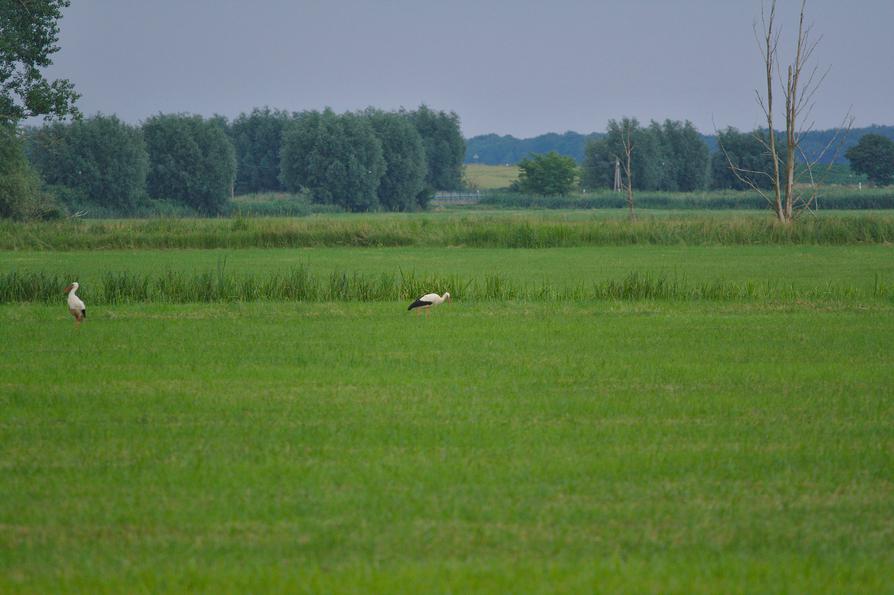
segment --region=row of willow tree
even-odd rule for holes
[[[185,114],[161,114],[149,118],[139,126],[132,126],[115,117],[100,115],[26,130],[25,154],[50,191],[69,207],[82,208],[96,206],[126,215],[151,198],[175,201],[207,215],[223,212],[232,194],[271,192],[305,192],[317,203],[333,204],[350,211],[386,210],[405,211],[425,207],[435,190],[460,189],[465,146],[456,114],[433,110],[423,105],[414,111],[387,112],[370,108],[364,112],[338,114],[330,110],[292,113],[264,108],[244,113],[232,121],[220,116],[209,118]]]
[[[710,189],[747,190],[750,182],[761,188],[769,188],[770,178],[758,172],[772,171],[772,159],[760,139],[766,139],[766,131],[743,133],[733,128],[728,128],[718,133],[718,144],[722,148],[711,156],[707,144],[692,123],[666,120],[662,123],[652,121],[649,126],[643,126],[635,118],[609,121],[605,136],[588,141],[581,169],[581,184],[583,188],[595,190],[614,187],[616,161],[622,173],[622,183],[626,184],[626,154],[625,145],[629,143],[631,150],[630,178],[634,189],[649,191],[688,192]],[[739,176],[731,169],[730,163],[737,165]]]

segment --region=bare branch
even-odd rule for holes
[[[748,186],[762,197],[772,206],[775,202],[769,196],[750,179],[745,177],[740,173],[761,173],[765,175],[770,175],[765,172],[753,172],[737,167],[733,162],[722,142],[718,143],[720,149],[723,153],[732,172],[739,181]]]

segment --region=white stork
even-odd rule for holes
[[[77,326],[86,318],[86,307],[84,303],[76,294],[80,283],[74,282],[67,286],[64,291],[68,294],[67,302],[70,313],[74,316]]]
[[[441,296],[436,293],[429,293],[422,296],[409,305],[408,310],[419,309],[426,309],[426,316],[428,316],[428,311],[431,307],[439,305],[446,301],[450,301],[450,296],[449,292],[445,292],[443,296]]]

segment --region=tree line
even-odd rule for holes
[[[476,163],[496,165],[515,164],[534,154],[545,154],[553,151],[572,158],[580,164],[583,160],[587,143],[592,139],[606,136],[603,131],[586,134],[568,131],[561,134],[549,133],[529,138],[519,138],[509,135],[488,134],[475,136],[466,140],[465,164]],[[801,138],[801,147],[805,154],[812,159],[822,155],[818,163],[825,165],[830,163],[847,164],[846,151],[857,144],[864,135],[871,134],[880,135],[894,141],[894,126],[873,126],[854,128],[842,139],[840,151],[823,151],[836,136],[836,129],[806,131]],[[718,134],[699,134],[707,146],[711,155],[719,151]]]
[[[337,205],[348,211],[389,210],[412,210],[425,207],[436,189],[458,189],[461,185],[464,144],[456,114],[431,109],[424,105],[413,111],[388,112],[371,108],[362,112],[337,114],[330,109],[292,113],[264,108],[241,114],[231,122],[220,116],[209,118],[185,114],[158,114],[135,127],[113,116],[98,115],[69,122],[58,122],[25,131],[25,154],[50,191],[71,207],[84,208],[94,204],[126,215],[148,198],[176,201],[206,215],[222,212],[232,194],[264,192],[306,192],[314,202]]]
[[[709,169],[711,158],[707,146],[692,123],[668,120],[663,123],[651,122],[649,126],[643,126],[635,119],[610,120],[605,135],[590,138],[585,147],[583,160],[578,169],[574,159],[554,151],[524,159],[519,163],[520,177],[512,189],[524,192],[543,195],[557,195],[570,193],[577,183],[583,191],[598,191],[614,187],[617,175],[623,168],[625,173],[624,180],[630,179],[633,189],[655,191],[690,192],[706,188],[709,182]]]
[[[766,130],[744,133],[731,127],[719,132],[716,138],[718,150],[712,154],[700,134],[690,122],[665,120],[662,124],[654,121],[644,127],[634,117],[610,121],[604,135],[593,137],[586,143],[582,162],[578,166],[573,158],[554,151],[524,158],[519,162],[520,176],[511,189],[521,192],[546,196],[566,195],[578,188],[584,191],[597,191],[615,187],[616,169],[620,184],[625,189],[628,179],[626,146],[630,146],[629,178],[631,190],[646,191],[691,192],[709,189],[728,190],[771,189],[772,179],[765,173],[772,170],[772,157],[767,150],[769,135]],[[865,175],[871,183],[881,186],[894,183],[894,141],[877,134],[867,134],[844,153],[854,172]],[[777,131],[775,141],[779,147],[786,147],[786,137]],[[822,179],[822,168],[817,168],[816,175]],[[804,172],[799,171],[799,178],[804,178]]]

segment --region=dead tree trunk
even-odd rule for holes
[[[766,104],[762,102],[758,93],[758,100],[762,107],[767,121],[768,139],[767,147],[772,161],[772,172],[771,177],[774,193],[773,208],[778,219],[784,222],[785,218],[780,188],[780,176],[779,159],[774,130],[773,101],[773,74],[779,35],[774,29],[776,4],[774,0],[771,6],[769,18],[766,17],[762,6],[762,20],[764,27],[763,44],[761,48],[765,65],[767,87]]]
[[[766,76],[766,96],[756,91],[756,97],[767,122],[767,139],[756,133],[757,138],[768,152],[771,162],[771,171],[749,171],[733,163],[725,148],[721,148],[734,175],[766,199],[773,209],[776,217],[781,223],[791,223],[798,209],[810,209],[817,196],[817,185],[812,168],[833,144],[839,143],[850,128],[853,119],[849,112],[833,138],[820,154],[811,161],[800,148],[801,135],[811,127],[804,128],[803,122],[809,121],[815,95],[829,70],[821,74],[815,65],[803,81],[805,65],[810,61],[819,40],[812,39],[810,26],[805,26],[806,0],[801,1],[794,62],[787,66],[786,80],[781,80],[785,102],[785,132],[786,144],[783,159],[780,155],[774,125],[774,75],[780,76],[778,61],[778,49],[779,33],[775,25],[776,0],[771,0],[769,14],[762,6],[761,15],[762,33],[758,37],[756,24],[755,31],[764,63]],[[772,197],[760,189],[751,178],[750,173],[769,177],[772,189]],[[805,195],[798,191],[798,175],[806,176],[809,190]],[[799,157],[803,160],[803,171],[799,174],[797,170]]]
[[[627,204],[629,211],[629,216],[632,221],[636,219],[634,204],[634,197],[632,183],[632,160],[633,144],[631,134],[631,126],[628,122],[625,126],[623,138],[625,157],[624,171],[626,180]]]

